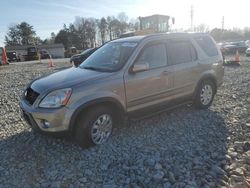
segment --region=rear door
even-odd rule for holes
[[[173,88],[173,71],[172,67],[167,67],[167,57],[166,46],[165,42],[159,41],[156,41],[147,43],[141,51],[135,60],[134,64],[140,64],[140,62],[148,63],[149,69],[145,71],[133,73],[129,72],[124,75],[127,103],[127,110],[130,111],[138,110],[142,108],[158,104],[167,100],[170,94],[170,92]]]
[[[199,77],[199,72],[197,52],[189,39],[172,39],[167,41],[167,48],[169,60],[169,64],[174,67],[175,72],[174,75],[174,90],[175,98],[186,97],[187,97],[193,93],[196,84]]]

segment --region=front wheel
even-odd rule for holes
[[[211,81],[210,80],[206,80],[202,82],[201,83],[198,87],[198,88],[194,101],[194,105],[198,108],[204,109],[208,108],[212,104],[214,97],[216,89],[216,88],[215,84]]]
[[[90,109],[85,112],[81,113],[76,126],[75,135],[76,140],[81,147],[87,148],[95,145],[99,145],[104,143],[108,140],[112,133],[114,121],[114,117],[113,113],[109,108],[102,106],[97,106]]]

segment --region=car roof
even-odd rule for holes
[[[142,40],[142,39],[146,37],[144,36],[131,36],[133,37],[128,37],[117,39],[111,42],[138,42]]]
[[[158,36],[162,36],[168,38],[182,37],[197,36],[197,37],[200,36],[208,36],[208,34],[206,33],[190,33],[185,32],[181,33],[156,33],[147,35],[135,36],[123,38],[118,39],[111,41],[114,42],[139,42],[146,38],[156,37]]]

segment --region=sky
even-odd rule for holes
[[[206,24],[211,29],[216,27],[221,28],[222,22],[222,18],[224,15],[224,28],[226,29],[250,27],[249,0],[239,0],[235,1],[223,0],[0,0],[0,46],[4,46],[4,37],[8,31],[8,27],[25,21],[32,25],[38,36],[44,39],[50,37],[51,32],[57,33],[63,26],[65,24],[73,23],[76,16],[100,18],[112,15],[116,16],[119,12],[125,12],[129,18],[137,18],[140,16],[148,16],[154,14],[161,14],[168,15],[175,18],[175,23],[172,27],[177,29],[181,28],[186,29],[190,27],[190,16],[191,4],[193,7],[193,25]]]

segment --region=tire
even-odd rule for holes
[[[75,132],[75,137],[76,141],[80,146],[84,148],[88,148],[93,146],[102,144],[107,141],[110,136],[111,136],[113,128],[115,121],[114,114],[111,109],[104,106],[95,106],[84,112],[80,114],[80,117],[78,118],[76,127]],[[101,134],[103,134],[103,141],[101,138]],[[100,129],[101,126],[101,131]]]
[[[204,80],[199,84],[198,89],[195,96],[194,102],[194,106],[199,109],[207,109],[212,104],[215,94],[216,90],[216,86],[213,81],[209,80]]]

